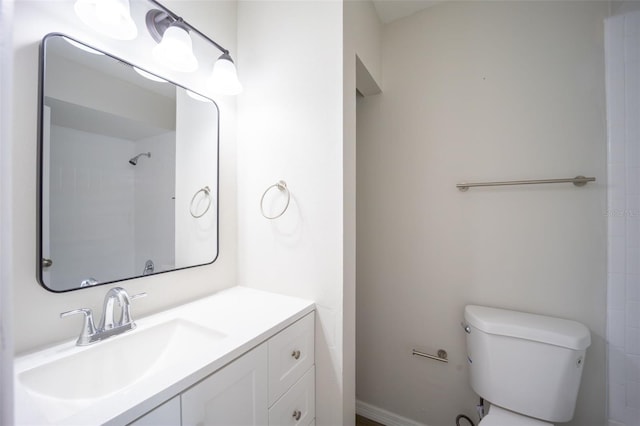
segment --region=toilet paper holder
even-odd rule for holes
[[[442,362],[448,363],[448,356],[447,352],[443,349],[438,349],[437,354],[437,355],[428,354],[428,353],[414,349],[412,351],[412,355],[417,356],[423,357],[434,360]]]

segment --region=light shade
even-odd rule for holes
[[[77,0],[74,5],[74,9],[79,18],[87,25],[99,32],[112,38],[120,40],[131,40],[137,38],[137,28],[130,14],[130,7],[129,0]]]
[[[177,21],[169,27],[165,31],[159,44],[153,48],[153,54],[155,59],[161,64],[176,71],[185,72],[190,72],[195,71],[198,67],[198,62],[192,50],[192,41],[187,31],[186,26]]]
[[[207,84],[210,90],[216,93],[227,95],[236,95],[242,92],[243,88],[239,80],[238,80],[236,68],[230,56],[226,52],[218,58],[213,67],[213,70]]]

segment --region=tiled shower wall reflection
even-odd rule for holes
[[[609,233],[608,286],[608,340],[609,416],[611,425],[640,426],[640,11],[609,17],[605,23],[605,46],[607,81],[608,159],[608,227]]]

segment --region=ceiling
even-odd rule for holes
[[[373,4],[382,23],[386,24],[393,21],[410,15],[416,12],[442,2],[444,0],[373,0]]]

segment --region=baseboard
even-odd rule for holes
[[[415,421],[367,403],[357,400],[356,403],[356,413],[371,420],[381,423],[387,426],[428,426],[426,425]]]
[[[356,402],[356,413],[371,420],[381,423],[387,426],[428,426],[426,425],[415,421],[375,406],[358,400]],[[625,424],[609,419],[608,422],[608,426],[626,426]]]

